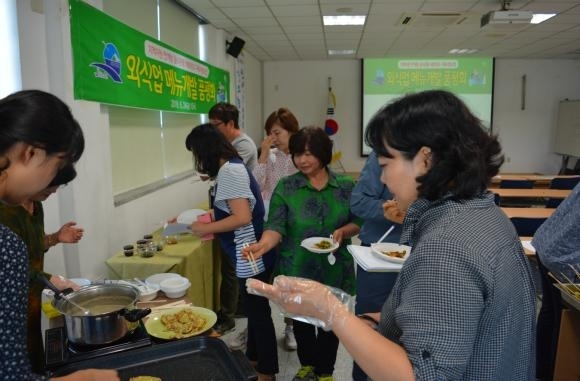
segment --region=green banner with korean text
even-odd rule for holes
[[[69,0],[70,10],[71,37],[74,72],[74,99],[82,99],[123,106],[176,112],[187,113],[207,113],[216,102],[228,102],[229,80],[229,73],[206,63],[130,27],[109,16],[97,9],[79,0]]]

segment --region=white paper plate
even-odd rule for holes
[[[333,242],[329,237],[312,237],[305,239],[301,242],[301,246],[310,251],[310,252],[322,254],[333,252],[339,248],[339,244],[337,242]],[[316,247],[321,241],[325,241],[330,243],[333,245],[327,249],[321,249]]]
[[[184,211],[177,217],[177,223],[185,224],[189,225],[196,221],[197,221],[198,216],[206,213],[206,211],[201,209],[192,209]]]
[[[411,247],[409,246],[392,243],[382,242],[384,243],[375,243],[371,244],[371,253],[377,258],[390,262],[401,264],[405,262],[409,255],[411,251]],[[400,252],[405,251],[404,257],[400,258],[386,254],[384,253],[391,252]]]
[[[152,275],[145,279],[145,283],[150,284],[156,285],[160,287],[160,282],[166,279],[172,278],[175,277],[181,277],[181,275],[176,273],[160,273]]]

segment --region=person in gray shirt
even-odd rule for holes
[[[216,127],[234,147],[242,158],[243,161],[250,171],[256,166],[258,157],[257,152],[257,147],[252,139],[240,129],[238,121],[239,117],[239,112],[236,106],[224,102],[220,102],[213,106],[209,112],[209,122]]]

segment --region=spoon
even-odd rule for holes
[[[330,265],[334,265],[336,262],[336,258],[334,255],[334,251],[331,251],[328,256],[327,259]],[[332,243],[333,245],[334,243],[333,236],[334,235],[330,234],[330,239]]]
[[[381,243],[392,231],[395,227],[395,225],[392,225],[383,235],[376,243]]]

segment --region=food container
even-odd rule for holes
[[[164,240],[167,245],[170,245],[177,244],[179,240],[179,236],[177,235],[169,235],[164,237]]]
[[[143,302],[148,301],[150,301],[156,298],[160,289],[159,285],[153,284],[145,284],[145,286],[141,285],[137,286],[137,287],[139,291],[139,301]]]
[[[129,257],[134,255],[134,245],[126,245],[124,246],[123,247],[123,251],[125,256]]]
[[[165,294],[169,298],[179,298],[185,295],[186,291],[191,285],[189,279],[182,277],[173,277],[161,281],[159,284],[160,288]]]
[[[137,244],[137,251],[141,257],[150,258],[148,257],[153,257],[157,251],[157,245],[155,242],[149,241],[148,242],[139,244]]]
[[[111,343],[120,339],[137,328],[141,319],[152,311],[148,309],[136,309],[135,305],[140,292],[133,286],[121,284],[99,284],[84,287],[77,291],[64,294],[60,292],[56,294],[53,303],[54,308],[65,316],[65,325],[68,339],[71,343],[81,345],[99,345]],[[77,305],[89,310],[91,314],[85,314]]]

